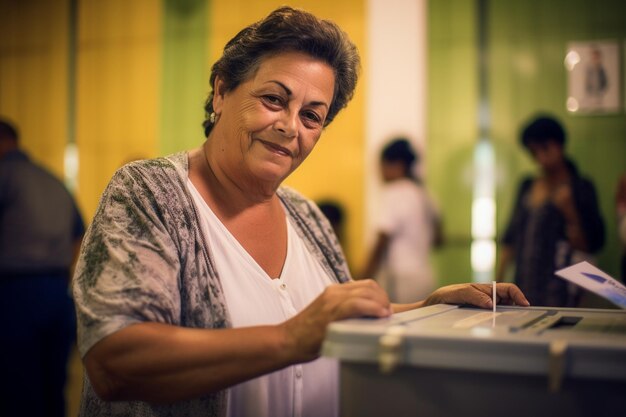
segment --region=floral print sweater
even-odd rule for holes
[[[198,214],[186,184],[188,176],[188,157],[186,151],[163,158],[131,162],[117,171],[104,192],[93,220],[85,236],[74,276],[73,290],[78,318],[78,344],[82,357],[102,338],[135,323],[156,322],[191,328],[226,328],[230,326],[228,309],[213,259],[200,227]],[[293,190],[282,187],[276,192],[283,204],[288,218],[305,242],[310,252],[337,282],[343,283],[351,279],[345,258],[331,226],[316,206]],[[191,400],[165,405],[136,401],[106,402],[97,397],[85,373],[80,415],[92,417],[137,416],[224,416],[226,411],[226,391],[220,391]]]

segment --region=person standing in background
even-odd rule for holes
[[[419,156],[406,138],[395,138],[386,145],[381,154],[381,172],[384,183],[376,227],[377,231],[376,241],[367,259],[367,264],[362,274],[363,277],[376,277],[382,287],[386,289],[392,302],[404,302],[425,297],[435,288],[435,278],[429,261],[432,246],[440,246],[442,239],[440,215],[427,190],[415,173],[414,169],[419,160]]]
[[[321,200],[316,203],[324,215],[330,223],[340,243],[344,249],[346,244],[345,231],[345,214],[343,206],[339,202],[332,200]]]
[[[345,208],[340,202],[333,199],[323,199],[316,202],[323,215],[328,219],[339,242],[344,252],[347,252],[348,240],[346,236],[346,230],[347,218]],[[346,255],[346,260],[348,264],[348,268],[350,271],[354,271],[353,266]]]
[[[8,121],[0,120],[0,321],[2,328],[0,335],[0,414],[4,417],[24,416],[35,417],[44,416],[65,417],[64,392],[68,360],[76,330],[74,308],[69,289],[71,271],[85,229],[81,215],[71,195],[60,181],[49,172],[33,162],[19,147],[17,129]]]
[[[600,213],[595,188],[591,181],[581,176],[575,164],[565,156],[566,132],[555,117],[540,115],[523,128],[520,141],[541,170],[538,176],[525,178],[520,184],[513,212],[502,240],[502,247],[496,278],[499,283],[503,281],[508,267],[515,262],[515,282],[525,293],[533,305],[565,307],[574,307],[578,305],[579,294],[563,280],[554,275],[555,271],[583,260],[591,260],[591,256],[601,249],[605,240],[604,223]]]
[[[616,193],[616,208],[618,231],[618,236],[622,246],[621,269],[621,276],[622,282],[626,282],[626,173],[623,173],[619,180]]]

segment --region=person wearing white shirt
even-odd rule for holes
[[[441,223],[439,211],[424,185],[415,174],[415,166],[418,161],[418,156],[408,140],[404,138],[397,138],[390,141],[383,149],[381,155],[381,172],[384,183],[381,195],[376,226],[376,241],[368,258],[368,263],[361,277],[375,277],[388,294],[393,302],[406,302],[427,297],[435,288],[436,282],[430,260],[430,254],[433,246],[441,244]]]

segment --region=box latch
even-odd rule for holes
[[[560,390],[566,369],[566,355],[568,346],[565,340],[558,339],[550,342],[549,349],[548,380],[549,390],[552,392],[557,392]]]
[[[402,362],[404,350],[404,337],[406,330],[406,326],[397,325],[389,327],[379,339],[379,353],[378,358],[379,364],[379,368],[382,373],[390,373]]]

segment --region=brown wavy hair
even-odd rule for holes
[[[246,27],[227,43],[219,60],[215,62],[211,69],[210,82],[212,89],[217,76],[224,82],[225,92],[231,91],[252,76],[266,57],[287,51],[302,52],[325,62],[333,69],[335,76],[334,94],[324,126],[331,122],[340,110],[346,106],[353,96],[360,68],[360,60],[357,48],[350,40],[345,32],[338,27],[334,22],[318,18],[309,12],[285,6],[275,10],[263,19]],[[213,111],[214,90],[211,91],[204,105],[205,117],[203,124],[205,136],[208,136],[213,126],[208,117]]]

